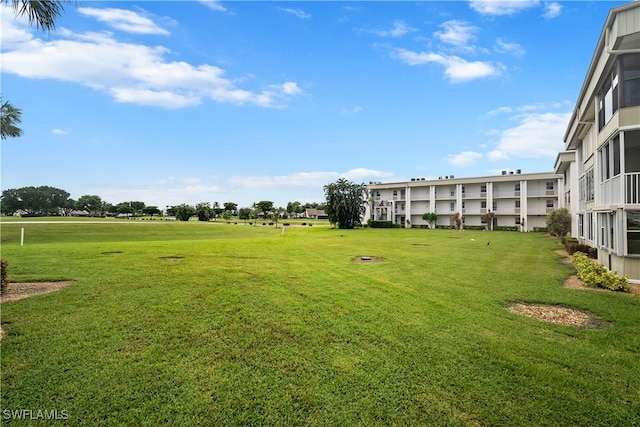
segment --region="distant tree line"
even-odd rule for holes
[[[14,189],[8,189],[3,191],[0,197],[0,212],[4,215],[10,215],[19,214],[23,216],[62,216],[79,215],[102,216],[125,216],[130,217],[163,215],[163,211],[156,206],[147,206],[143,201],[128,201],[115,204],[104,201],[97,195],[83,195],[76,200],[72,199],[67,191],[58,188],[47,186],[36,187],[30,186]],[[201,221],[217,220],[219,217],[229,221],[233,216],[245,221],[252,219],[265,218],[272,219],[276,224],[279,219],[299,216],[307,209],[325,209],[325,203],[309,203],[303,204],[297,201],[288,203],[286,208],[277,207],[270,201],[259,201],[248,207],[238,208],[238,204],[233,202],[215,203],[203,202],[195,205],[183,204],[166,207],[166,214],[180,220],[188,220],[194,217]]]

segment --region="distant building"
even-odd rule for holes
[[[620,274],[626,274],[633,282],[640,282],[640,2],[632,2],[610,10],[598,41],[572,116],[564,137],[565,151],[558,155],[555,165],[555,172],[563,175],[565,201],[572,214],[572,235],[578,237],[581,242],[597,248],[599,262]]]
[[[563,206],[563,200],[559,198],[559,189],[563,187],[562,176],[551,172],[523,174],[519,170],[514,172],[504,171],[501,175],[484,177],[466,178],[456,178],[452,176],[446,176],[436,180],[427,180],[423,178],[412,178],[410,182],[388,183],[369,183],[367,187],[371,201],[364,220],[370,219],[378,221],[389,221],[407,228],[422,226],[428,226],[428,222],[422,219],[424,213],[435,213],[438,217],[436,226],[451,226],[456,213],[462,216],[463,226],[484,226],[488,214],[494,214],[489,219],[492,228],[507,227],[523,231],[530,231],[544,227],[547,214],[553,210]]]
[[[310,208],[306,208],[308,209],[305,209],[304,217],[308,219],[327,219],[328,217],[324,210]]]

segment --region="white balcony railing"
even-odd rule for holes
[[[640,204],[640,173],[626,173],[625,176],[625,204]]]

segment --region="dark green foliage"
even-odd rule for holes
[[[330,223],[336,225],[341,229],[352,229],[361,225],[361,220],[365,212],[366,208],[365,202],[367,197],[367,190],[364,184],[357,184],[342,178],[335,182],[324,186],[326,202],[326,206],[325,210],[328,216]]]
[[[200,203],[196,205],[195,212],[197,216],[199,221],[203,221],[205,222],[209,221],[212,216],[212,209],[209,203],[207,202],[203,202],[205,203]]]
[[[576,252],[581,252],[585,254],[585,255],[589,255],[591,248],[589,245],[577,243],[578,242],[567,242],[565,245],[566,251],[567,249],[568,254],[572,255]]]
[[[15,107],[7,101],[2,102],[2,97],[0,97],[0,129],[1,139],[5,139],[8,137],[17,137],[21,136],[23,132],[22,129],[17,126],[21,121],[21,110]]]
[[[90,213],[90,215],[98,215],[102,213],[103,206],[103,202],[99,196],[95,195],[83,195],[76,201],[75,206],[76,210],[86,211]]]
[[[2,213],[7,214],[11,214],[19,210],[23,211],[27,215],[40,215],[44,216],[53,215],[57,215],[61,209],[66,208],[69,204],[69,198],[70,194],[64,190],[58,188],[47,186],[42,186],[36,187],[31,186],[15,189],[8,189],[3,191],[1,198]]]
[[[553,211],[548,214],[546,219],[546,223],[549,233],[554,236],[563,237],[567,235],[571,229],[571,215],[566,208],[561,208]]]
[[[430,228],[434,228],[434,224],[436,223],[438,217],[437,214],[432,212],[427,212],[429,213],[425,213],[422,215],[422,219],[428,222],[429,222],[429,224]]]
[[[394,225],[392,221],[371,221],[368,225],[372,228],[394,228]]]
[[[190,218],[196,214],[195,208],[189,205],[185,204],[180,204],[172,208],[174,215],[177,220],[184,221],[189,221]]]

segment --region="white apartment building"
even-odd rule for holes
[[[558,155],[555,165],[555,172],[562,174],[564,199],[572,214],[572,235],[578,237],[580,241],[598,249],[598,261],[617,273],[627,275],[632,282],[640,282],[640,2],[635,1],[610,10],[598,41],[572,116],[564,137],[565,151]]]
[[[438,216],[435,226],[449,226],[453,224],[456,213],[462,216],[463,226],[484,227],[483,216],[488,213],[494,213],[490,219],[492,229],[504,227],[521,231],[532,231],[545,225],[546,216],[551,211],[563,206],[559,190],[564,187],[561,175],[550,172],[523,174],[519,171],[505,172],[496,176],[468,178],[442,177],[436,180],[427,180],[423,178],[412,178],[409,182],[389,183],[371,182],[367,185],[370,201],[365,217],[365,221],[370,218],[375,221],[389,221],[407,228],[430,225],[421,217],[426,213],[434,213]]]

